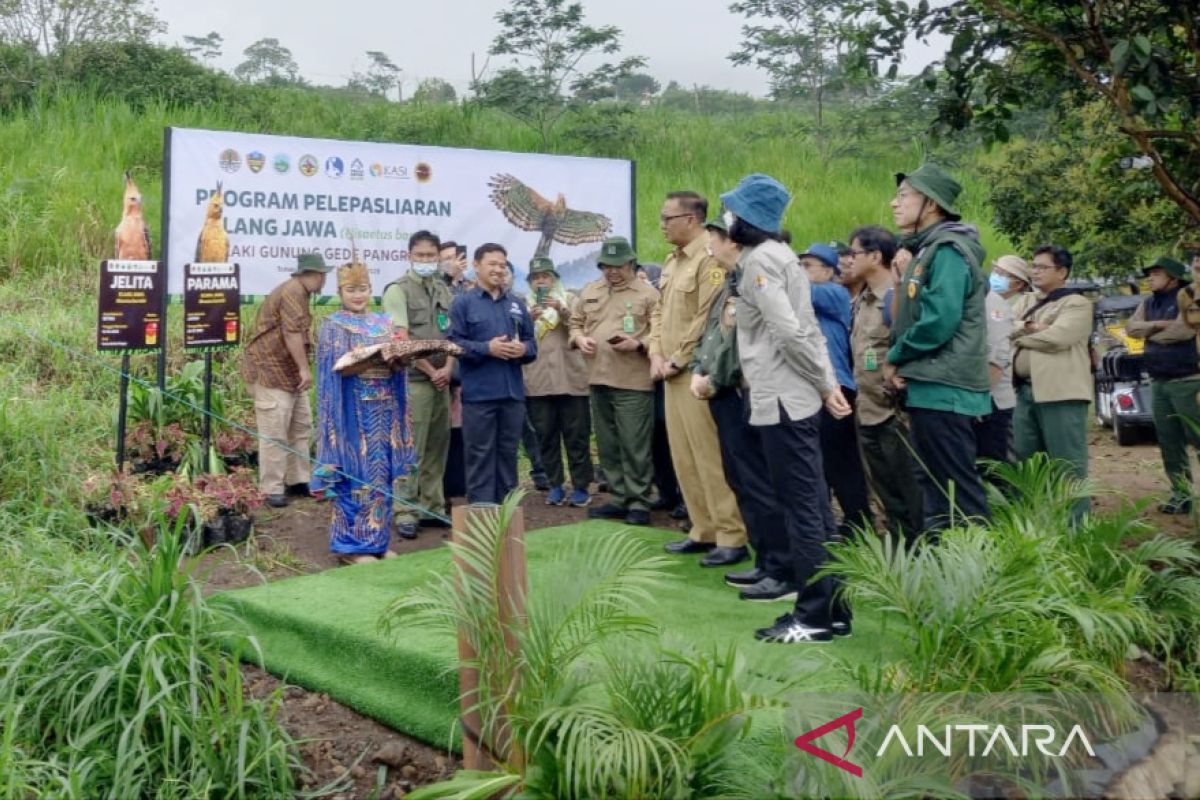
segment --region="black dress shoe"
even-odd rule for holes
[[[756,630],[754,638],[771,643],[791,643],[795,644],[818,643],[829,643],[832,639],[834,634],[828,629],[810,627],[803,624],[790,613],[778,617],[772,626]]]
[[[686,505],[680,501],[669,513],[669,516],[673,519],[680,520],[684,520],[688,518],[688,511]]]
[[[738,587],[749,586],[753,585],[768,576],[767,572],[757,567],[753,569],[726,573],[724,577],[726,585]]]
[[[718,567],[729,566],[745,561],[749,557],[748,548],[744,547],[716,547],[705,558],[700,561],[700,565],[704,567]]]
[[[689,533],[693,527],[693,522],[689,519],[685,519],[679,526],[680,530],[685,533]]]
[[[289,503],[287,496],[284,494],[271,494],[266,497],[266,501],[268,505],[274,508],[281,508],[286,507]]]
[[[852,627],[850,623],[846,622],[831,622],[832,636],[849,638],[852,634]]]
[[[677,554],[692,554],[696,553],[707,552],[714,549],[715,545],[711,543],[700,542],[686,537],[685,539],[669,543],[664,546],[666,552]]]
[[[625,517],[626,525],[645,526],[650,524],[650,511],[643,509],[630,509]]]
[[[739,594],[740,599],[754,602],[795,601],[798,593],[794,585],[768,576],[752,586],[745,587]]]
[[[285,496],[303,497],[307,497],[311,495],[310,487],[308,483],[298,483],[294,484],[290,484],[285,487]]]
[[[625,519],[627,512],[625,508],[615,503],[607,503],[600,506],[588,509],[588,517],[592,519]]]

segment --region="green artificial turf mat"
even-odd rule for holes
[[[347,567],[219,594],[213,599],[238,613],[246,632],[261,643],[265,669],[294,684],[323,693],[367,716],[436,746],[456,748],[457,675],[453,670],[457,650],[454,635],[421,626],[400,627],[392,637],[380,633],[377,624],[382,609],[405,590],[425,583],[431,571],[446,572],[450,567],[449,549],[441,547],[371,564]],[[738,600],[736,590],[723,583],[723,569],[700,569],[695,555],[677,558],[672,579],[656,592],[654,607],[638,609],[657,620],[667,641],[700,646],[736,643],[749,668],[760,675],[791,679],[808,674],[801,687],[805,691],[847,689],[851,684],[839,657],[856,664],[879,658],[884,638],[876,615],[856,615],[853,636],[827,645],[770,645],[754,641],[753,630],[771,623],[774,617],[790,609],[790,603],[750,603]],[[525,536],[531,595],[543,585],[586,569],[581,554],[588,540],[625,527],[619,523],[592,521],[533,531]],[[661,553],[661,544],[678,538],[678,533],[659,529],[626,529],[647,544],[647,553]]]

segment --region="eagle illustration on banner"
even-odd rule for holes
[[[496,207],[512,225],[522,230],[540,232],[541,236],[534,256],[548,256],[552,242],[573,245],[603,241],[612,229],[612,221],[603,214],[567,208],[565,197],[560,192],[555,201],[551,202],[510,174],[498,174],[489,179],[490,198]]]

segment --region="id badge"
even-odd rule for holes
[[[625,334],[632,334],[635,330],[635,325],[633,315],[625,315],[623,318],[622,329]]]
[[[867,350],[864,355],[864,369],[868,371],[874,371],[879,369],[879,364],[875,348],[873,347]]]
[[[438,310],[436,320],[439,331],[444,332],[448,329],[448,317],[445,311]]]

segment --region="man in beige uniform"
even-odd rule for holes
[[[725,282],[724,270],[706,251],[707,239],[705,227],[707,200],[693,192],[671,192],[666,199],[659,219],[666,239],[677,249],[667,257],[662,273],[660,302],[653,316],[649,345],[652,378],[665,381],[665,411],[672,459],[693,526],[687,539],[666,545],[667,551],[678,554],[711,551],[701,563],[705,566],[727,566],[747,558],[746,530],[733,493],[725,480],[716,427],[705,401],[696,399],[690,392],[690,375],[686,368],[691,363],[694,349],[702,335],[711,304]]]

